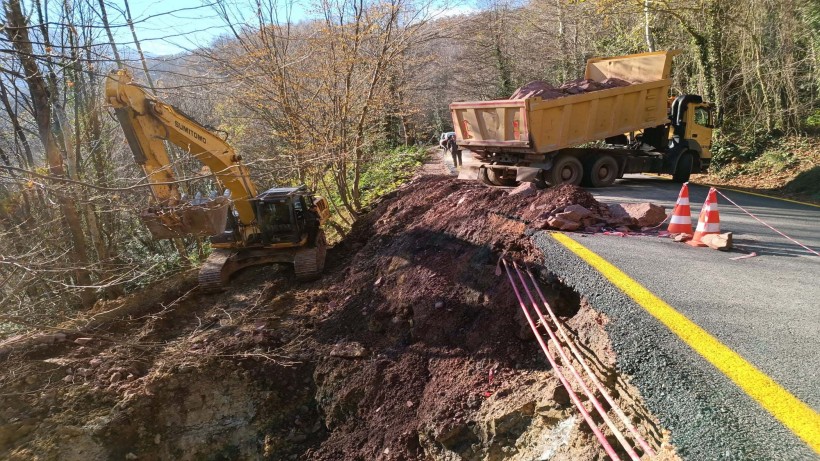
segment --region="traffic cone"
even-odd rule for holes
[[[691,235],[693,232],[689,200],[688,183],[684,183],[678,197],[668,228],[668,232],[671,234],[679,234],[683,233]]]
[[[710,189],[701,211],[696,229],[692,240],[686,244],[699,247],[708,246],[700,240],[704,235],[711,234],[720,234],[720,228],[718,207],[716,195],[716,189],[710,187]]]

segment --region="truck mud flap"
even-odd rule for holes
[[[534,182],[538,180],[543,170],[539,168],[525,167],[516,167],[516,181],[523,182]]]
[[[196,204],[189,203],[171,207],[163,207],[151,208],[142,212],[140,218],[146,226],[154,239],[169,239],[190,236],[210,236],[222,234],[226,228],[230,200],[224,197],[217,197],[216,199]]]

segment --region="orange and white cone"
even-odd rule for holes
[[[671,234],[679,234],[683,233],[691,235],[693,232],[689,199],[688,183],[684,183],[680,192],[667,230]]]
[[[720,228],[718,207],[716,195],[716,189],[710,188],[708,195],[701,211],[696,229],[692,240],[686,243],[690,245],[702,247],[707,245],[700,240],[704,235],[711,234],[720,234]]]

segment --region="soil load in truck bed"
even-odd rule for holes
[[[601,460],[606,456],[545,361],[504,278],[494,275],[500,253],[533,266],[557,311],[585,349],[596,355],[594,368],[655,448],[664,438],[656,420],[644,409],[637,391],[614,372],[615,358],[604,329],[607,319],[538,266],[541,256],[531,243],[522,217],[576,202],[593,209],[598,205],[591,196],[576,188],[519,196],[466,181],[431,176],[418,178],[376,204],[329,253],[325,278],[309,284],[295,284],[287,267],[256,267],[240,273],[225,293],[203,295],[196,290],[194,274],[184,274],[122,300],[100,303],[89,316],[122,310],[130,315],[72,324],[30,346],[1,345],[0,458],[15,460],[159,459],[384,460],[534,460],[550,454],[549,460]]]
[[[544,81],[537,80],[530,82],[516,90],[509,99],[524,99],[534,97],[538,97],[544,100],[554,99],[570,95],[585,93],[606,89],[627,86],[631,83],[618,78],[607,78],[600,82],[586,79],[580,79],[565,83],[559,87],[555,87]]]

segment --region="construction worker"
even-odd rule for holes
[[[454,135],[450,135],[447,140],[446,146],[448,150],[449,149],[452,156],[454,166],[458,167],[462,165],[462,155],[461,150],[457,144]]]

